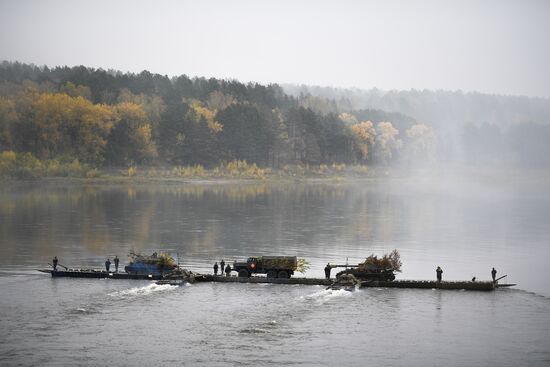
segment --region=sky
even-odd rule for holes
[[[520,0],[426,0],[340,1],[258,0],[143,1],[139,0],[0,0],[0,60],[17,61],[51,66],[78,65],[134,72],[145,70],[170,76],[181,75],[212,77],[264,83],[287,83],[367,89],[375,87],[384,90],[433,89],[478,91],[483,93],[550,97],[550,1]]]

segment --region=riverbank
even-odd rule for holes
[[[260,167],[255,164],[250,164],[245,161],[234,161],[211,168],[206,168],[200,165],[190,166],[142,166],[93,168],[77,161],[65,162],[56,160],[40,161],[27,154],[13,156],[3,152],[0,156],[0,185],[28,182],[33,183],[104,185],[133,184],[196,184],[287,183],[301,182],[312,183],[333,183],[379,179],[406,179],[411,183],[418,182],[430,186],[434,180],[439,181],[452,179],[452,184],[471,182],[498,184],[548,182],[549,176],[546,170],[511,167],[477,167],[458,165],[435,165],[419,167],[411,167],[402,165],[389,167],[385,166],[350,165],[343,164],[319,165],[288,165],[278,168]]]
[[[59,180],[75,182],[98,183],[159,182],[197,182],[201,183],[210,182],[221,182],[279,180],[323,179],[338,180],[348,176],[357,177],[372,177],[374,172],[364,165],[354,165],[350,166],[343,164],[321,165],[286,165],[277,169],[259,167],[255,164],[250,164],[245,161],[234,161],[211,168],[206,168],[200,165],[190,166],[142,166],[94,168],[81,164],[77,161],[62,163],[58,161],[40,161],[26,157],[5,157],[0,162],[0,181],[54,181]]]

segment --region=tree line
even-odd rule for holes
[[[243,83],[233,80],[182,76],[170,77],[144,71],[138,74],[84,67],[43,67],[15,62],[1,62],[0,67],[0,152],[28,153],[40,160],[77,161],[93,167],[129,166],[133,165],[178,166],[200,165],[208,168],[233,161],[243,161],[263,167],[280,168],[289,165],[361,164],[378,165],[447,162],[459,158],[463,164],[491,164],[498,160],[517,163],[534,162],[548,166],[550,132],[545,126],[537,123],[503,126],[474,123],[452,126],[422,123],[405,114],[374,109],[349,110],[340,107],[337,100],[303,93],[297,96],[288,95],[278,84]]]
[[[53,69],[18,63],[3,62],[0,68],[0,151],[30,152],[39,159],[75,159],[97,167],[142,164],[201,165],[208,167],[235,160],[243,160],[266,167],[279,167],[286,164],[377,163],[388,164],[395,159],[405,140],[415,146],[416,155],[428,152],[425,146],[436,143],[433,131],[425,125],[417,124],[411,119],[404,139],[399,138],[399,131],[388,121],[371,122],[367,113],[316,112],[301,99],[287,96],[277,84],[264,85],[211,78],[190,78],[184,75],[171,78],[145,71],[136,74],[83,67],[58,67]]]

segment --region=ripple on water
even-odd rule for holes
[[[86,306],[84,307],[79,307],[68,310],[68,314],[71,315],[88,315],[101,313],[94,307],[90,306]]]

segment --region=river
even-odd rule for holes
[[[79,184],[56,181],[5,185],[0,194],[0,364],[29,366],[148,365],[218,366],[237,365],[271,365],[332,366],[336,364],[402,366],[448,365],[453,366],[546,366],[550,364],[550,283],[544,272],[550,257],[550,194],[546,180],[439,178],[401,178],[309,183],[239,183]],[[158,286],[148,281],[73,279],[54,279],[40,272],[55,254],[64,266],[100,268],[107,257],[120,256],[123,268],[128,252],[166,251],[177,257],[181,265],[197,272],[209,272],[214,261],[230,262],[254,255],[293,255],[306,259],[310,265],[306,277],[321,277],[326,263],[358,263],[372,253],[380,255],[398,248],[404,265],[397,279],[435,279],[435,267],[442,266],[444,280],[489,279],[492,266],[506,282],[519,284],[515,288],[486,292],[370,288],[354,292],[326,290],[322,287],[249,284],[199,283],[180,287]]]

